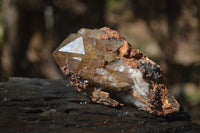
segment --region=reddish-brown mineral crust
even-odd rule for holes
[[[65,40],[75,40],[71,42],[64,41],[58,49],[54,52],[54,56],[57,62],[60,66],[64,74],[68,76],[72,83],[77,89],[79,91],[83,91],[87,93],[90,98],[93,102],[99,103],[115,107],[120,105],[121,106],[127,103],[135,106],[139,109],[147,111],[150,113],[154,113],[158,115],[166,115],[177,112],[179,111],[180,105],[173,96],[168,93],[167,88],[164,81],[162,77],[162,73],[159,66],[154,62],[148,58],[145,54],[140,51],[133,48],[128,43],[118,32],[106,27],[102,27],[104,28],[91,30],[89,29],[83,29],[79,30],[78,34],[74,34]],[[68,44],[64,43],[68,42]]]
[[[130,47],[127,42],[128,41],[124,41],[124,43],[122,47],[120,48],[119,49],[120,54],[122,57],[126,57],[129,53]]]
[[[106,105],[108,105],[114,107],[121,105],[117,102],[117,101],[110,98],[110,94],[109,93],[104,91],[98,90],[97,91],[96,87],[92,94],[91,100],[94,102],[99,103]]]
[[[138,68],[138,64],[139,62],[137,60],[123,57],[121,57],[123,61],[129,65],[130,67],[135,69]]]
[[[153,106],[154,105],[160,104],[160,108],[156,111],[158,115],[164,115],[172,113],[176,111],[175,109],[174,111],[170,104],[167,103],[169,102],[166,102],[168,92],[164,84],[158,84],[159,82],[163,82],[162,78],[158,83],[155,80],[157,79],[149,80],[150,77],[151,79],[151,74],[146,71],[144,70],[146,69],[142,69],[141,71],[143,74],[144,79],[145,81],[150,83],[153,89],[153,95],[151,95],[150,100]],[[138,50],[132,49],[129,47],[128,43],[124,43],[124,45],[119,49],[121,57],[125,63],[126,63],[132,68],[138,68],[140,64],[140,59],[142,60],[146,60],[147,56],[142,53],[142,52]],[[133,92],[133,95],[142,101],[145,101],[143,97],[141,96],[139,96]],[[145,108],[149,108],[148,106]],[[130,55],[129,57],[127,56]]]
[[[109,39],[114,39],[112,38],[116,39],[120,39],[124,40],[122,36],[120,36],[118,32],[114,30],[111,30],[111,29],[107,27],[102,27],[104,28],[100,28],[100,30],[104,31],[102,35],[99,37],[102,39],[106,39],[104,40]]]
[[[130,58],[133,58],[139,60],[139,59],[146,60],[146,58],[147,56],[140,51],[135,49],[132,49],[130,52]]]

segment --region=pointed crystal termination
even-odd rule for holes
[[[72,84],[76,87],[78,91],[86,92],[92,101],[98,103],[114,107],[118,106],[122,106],[126,104],[132,105],[142,110],[162,116],[178,112],[180,108],[180,106],[176,99],[170,94],[169,94],[163,78],[160,66],[148,58],[145,54],[140,51],[133,48],[128,43],[118,32],[110,29],[106,27],[99,29],[87,29],[83,28],[79,30],[77,34],[72,34],[64,40],[61,44],[55,51],[53,55],[57,63],[60,67],[64,75],[70,78]]]

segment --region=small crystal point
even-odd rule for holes
[[[60,67],[64,75],[68,76],[72,84],[76,87],[78,91],[86,92],[92,101],[98,103],[114,107],[118,106],[122,106],[125,104],[133,105],[139,109],[142,110],[159,115],[165,116],[179,111],[180,106],[176,99],[170,94],[169,94],[162,75],[159,65],[158,65],[147,57],[144,53],[131,47],[128,43],[118,32],[106,27],[99,29],[87,29],[83,28],[79,30],[77,34],[72,34],[62,42],[60,46],[57,48],[53,54],[55,59],[57,63]]]
[[[83,41],[82,37],[80,37],[75,40],[66,45],[58,50],[58,51],[63,52],[75,53],[80,54],[85,54],[84,45],[83,46]]]

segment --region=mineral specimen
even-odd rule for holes
[[[138,50],[131,47],[131,46],[118,32],[106,27],[99,29],[89,29],[83,28],[79,30],[77,34],[72,34],[64,40],[61,44],[55,51],[53,55],[57,63],[60,67],[63,73],[70,79],[72,84],[76,87],[78,91],[86,92],[92,101],[98,103],[115,107],[118,106],[129,105],[133,105],[139,109],[162,116],[165,116],[179,111],[180,105],[173,96],[169,94],[164,81],[160,68],[161,67],[148,58],[145,54]]]

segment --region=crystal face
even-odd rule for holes
[[[79,54],[83,54],[84,56],[85,52],[83,42],[83,41],[82,37],[80,37],[75,40],[66,45],[58,50],[58,51],[63,52],[75,53]]]
[[[64,75],[65,75],[70,79],[72,84],[76,87],[78,91],[86,92],[92,101],[98,103],[114,107],[118,106],[122,106],[126,104],[132,105],[136,107],[141,110],[147,111],[147,112],[165,116],[172,113],[178,112],[180,108],[179,104],[173,96],[169,94],[163,78],[160,66],[148,58],[145,54],[140,51],[133,48],[131,46],[118,32],[110,29],[106,27],[99,29],[87,29],[83,28],[79,30],[77,34],[72,34],[64,40],[58,48],[54,51],[53,55],[57,63],[60,67]]]

